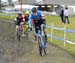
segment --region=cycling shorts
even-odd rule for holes
[[[16,25],[19,25],[24,23],[24,21],[21,21],[17,20],[16,23]]]
[[[38,30],[42,31],[41,30],[41,25],[43,24],[43,20],[37,20],[39,21],[34,20],[34,23],[35,33],[38,33]]]
[[[28,20],[30,19],[25,19],[26,22],[30,21]]]

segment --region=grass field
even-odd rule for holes
[[[9,20],[14,20],[16,16],[10,15],[7,13],[0,13],[0,19]]]
[[[65,24],[61,22],[61,20],[59,16],[46,16],[47,20],[47,25],[49,25],[53,24],[55,26],[59,27],[64,28],[64,26]],[[64,48],[64,41],[59,40],[55,39],[54,38],[52,43],[54,44],[58,44],[57,45],[69,51],[74,54],[75,54],[75,45],[73,45],[66,43],[66,47]],[[75,16],[71,16],[69,17],[70,23],[71,24],[66,24],[67,29],[70,29],[75,30]],[[75,42],[75,33],[67,33],[66,36],[67,34],[67,38],[65,39]],[[64,31],[54,30],[53,33],[55,36],[58,36],[63,38],[64,36]],[[47,29],[47,30],[48,33],[52,33],[50,32],[51,30],[51,29]],[[50,42],[50,37],[49,40]]]

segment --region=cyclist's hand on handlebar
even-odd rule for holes
[[[16,24],[16,21],[14,19],[14,24]]]

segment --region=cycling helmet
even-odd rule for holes
[[[29,14],[31,13],[27,10],[26,12],[25,10],[25,14]]]
[[[18,15],[22,15],[22,12],[20,11],[19,10]]]
[[[35,7],[33,7],[31,11],[33,12],[31,13],[36,13],[37,12],[37,8]]]

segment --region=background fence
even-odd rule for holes
[[[70,44],[75,44],[75,42],[68,40],[67,41],[67,37],[66,34],[69,33],[75,33],[75,30],[71,30],[70,28],[70,30],[66,28],[66,23],[63,28],[57,27],[56,27],[52,24],[51,26],[47,26],[47,28],[51,29],[51,33],[47,35],[50,37],[51,37],[51,42],[53,42],[53,38],[60,40],[63,40],[64,42],[64,46],[66,46],[66,42]],[[53,32],[54,30],[54,29],[60,31],[61,30],[65,31],[63,32],[64,34],[64,38],[58,37],[60,36],[55,36]]]

